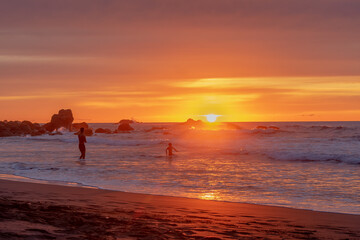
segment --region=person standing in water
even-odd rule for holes
[[[172,143],[169,143],[167,148],[166,149],[166,155],[172,156],[173,154],[172,150],[177,151],[175,152],[179,152],[172,146]]]
[[[82,128],[84,127],[80,128],[80,134],[78,135],[79,145],[79,149],[81,153],[81,157],[80,155],[79,159],[85,159],[85,151],[86,153],[85,143],[87,142],[86,139],[84,132],[84,128]]]

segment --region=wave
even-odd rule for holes
[[[305,151],[294,150],[290,151],[278,150],[269,150],[261,149],[257,150],[253,149],[252,150],[248,149],[243,149],[236,151],[221,151],[220,154],[227,156],[233,156],[233,157],[246,155],[261,156],[273,161],[284,161],[307,162],[319,162],[340,163],[360,165],[360,154],[348,154],[342,153],[334,154],[324,153],[320,153]]]
[[[356,164],[360,164],[360,155],[356,154],[351,155],[345,154],[327,154],[305,153],[292,153],[288,152],[284,153],[280,153],[276,152],[278,153],[267,153],[268,157],[274,160],[300,161],[301,162],[324,162],[337,163]]]
[[[87,140],[88,144],[102,144],[112,146],[134,146],[149,145],[153,145],[162,144],[167,142],[167,139],[122,139],[117,136],[119,135],[107,135],[103,136],[96,136],[88,137]],[[47,142],[51,141],[68,143],[77,143],[78,139],[72,135],[67,134],[67,135],[45,136],[28,137],[27,140],[34,141],[42,141]]]

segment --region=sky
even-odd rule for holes
[[[59,1],[37,0],[0,0],[0,120],[27,120],[39,122],[48,122],[53,114],[64,107],[72,109],[76,122],[116,122],[124,118],[132,118],[144,122],[181,122],[188,118],[201,119],[203,114],[220,114],[219,121],[355,121],[360,119],[360,1],[356,0],[179,0],[65,0]]]

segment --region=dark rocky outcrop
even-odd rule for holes
[[[85,136],[92,136],[93,134],[93,130],[90,128],[86,129],[84,129],[84,132]],[[80,131],[76,132],[75,131],[74,135],[79,135],[80,133]]]
[[[127,119],[123,119],[119,121],[119,124],[131,124],[136,122],[133,120]]]
[[[87,123],[85,122],[81,122],[83,123],[73,123],[72,126],[72,130],[75,131],[79,131],[80,129],[81,128],[88,129],[89,127]]]
[[[180,124],[190,128],[194,127],[197,128],[201,128],[205,126],[205,123],[203,121],[199,120],[194,120],[191,118],[190,118],[185,122]]]
[[[113,132],[109,129],[105,128],[106,129],[100,128],[99,128],[95,130],[95,133],[101,133],[110,134]]]
[[[57,130],[62,127],[66,128],[66,129],[71,131],[72,127],[72,123],[74,119],[73,116],[71,109],[62,109],[57,113],[59,114],[54,114],[51,119],[51,121],[43,126],[47,131],[51,132],[55,130]]]
[[[80,129],[83,128],[84,128],[84,134],[87,136],[92,136],[93,134],[93,129],[89,127],[89,125],[85,122],[81,122],[83,123],[76,123],[72,124],[72,130],[76,132],[75,134],[78,135],[80,133]]]
[[[8,125],[7,126],[7,121],[0,121],[0,137],[4,137],[13,136],[13,134],[10,129]]]
[[[130,124],[136,123],[136,121],[128,119],[123,119],[119,121],[119,125],[117,129],[117,130],[114,131],[114,133],[119,133],[133,131],[134,129]]]
[[[39,125],[41,124],[36,123],[32,123],[29,121],[21,121],[23,122],[17,121],[0,121],[0,137],[19,136],[28,135],[37,136],[35,135],[40,135],[46,133],[46,130]]]
[[[55,130],[55,128],[53,124],[49,122],[50,123],[47,123],[42,126],[47,132],[51,132]]]
[[[125,122],[126,123],[122,123],[118,126],[117,131],[118,132],[127,132],[132,131],[135,129],[131,127],[130,124]]]
[[[40,129],[36,130],[30,134],[32,135],[30,136],[38,136],[42,135],[46,133],[46,130],[42,128]]]
[[[197,125],[202,125],[205,123],[203,121],[199,120],[194,120],[191,118],[189,118],[185,123],[185,124],[190,125],[196,126]]]
[[[45,124],[41,126],[41,125],[37,123],[33,123],[29,121],[0,121],[0,137],[19,136],[29,135],[33,136],[37,136],[42,135],[47,133],[50,135],[59,135],[63,134],[57,131],[55,133],[54,130],[58,130],[59,128],[63,127],[71,131],[73,129],[77,132],[81,127],[85,127],[85,135],[89,136],[93,135],[93,129],[89,128],[88,124],[84,122],[82,123],[76,123],[72,124],[73,120],[74,120],[72,112],[70,109],[61,109],[58,113],[53,115],[50,122]]]

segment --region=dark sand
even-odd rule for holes
[[[205,239],[209,240],[222,239],[360,239],[360,215],[340,214],[249,204],[221,202],[193,199],[128,193],[94,189],[44,184],[0,180],[0,239]]]

